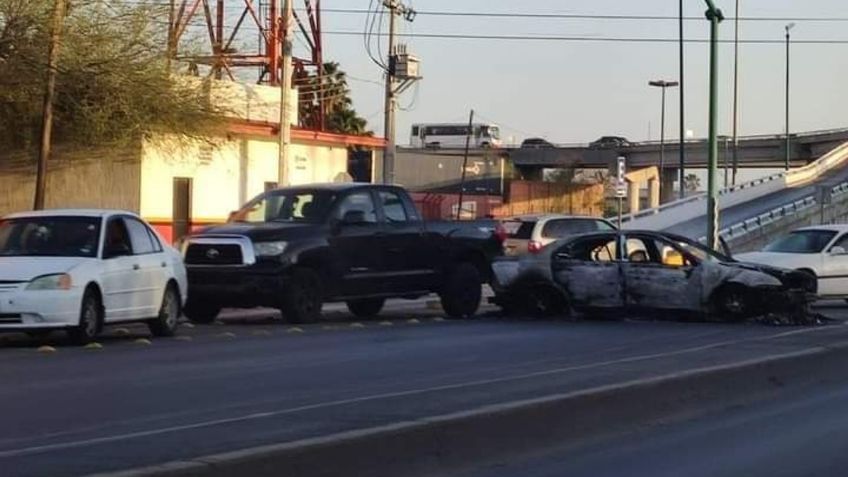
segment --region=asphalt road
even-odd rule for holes
[[[848,169],[840,169],[827,174],[813,184],[802,187],[786,189],[731,207],[722,209],[720,216],[720,229],[736,224],[770,211],[776,208],[816,193],[816,187],[824,185],[832,187],[848,179]],[[665,231],[697,239],[704,235],[707,223],[706,214],[694,219],[680,223],[666,229]]]
[[[845,443],[848,439],[848,374],[843,381],[790,393],[780,393],[772,399],[703,416],[697,419],[668,424],[660,424],[632,433],[578,447],[553,451],[516,461],[495,463],[480,469],[459,474],[453,477],[628,477],[639,476],[662,477],[793,477],[820,476],[825,477],[845,475],[848,468],[848,455],[845,451]]]
[[[15,335],[0,340],[0,405],[4,411],[0,431],[0,467],[3,476],[71,476],[136,467],[272,443],[285,442],[477,408],[481,406],[587,388],[800,349],[831,339],[848,339],[848,327],[840,324],[811,328],[638,321],[579,322],[507,320],[494,317],[456,322],[443,320],[437,311],[419,305],[413,308],[393,306],[380,320],[361,322],[340,321],[301,327],[290,327],[262,314],[232,315],[220,324],[183,329],[180,338],[136,341],[147,336],[143,327],[118,328],[102,340],[103,349],[69,348],[57,337],[55,353],[38,352],[38,343]],[[339,309],[331,309],[329,318],[346,318]],[[845,314],[844,308],[831,308],[829,314]]]

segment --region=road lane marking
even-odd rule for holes
[[[479,380],[351,398],[324,402],[277,410],[187,424],[94,438],[6,450],[0,450],[0,458],[16,457],[53,451],[77,448],[112,442],[118,442],[138,438],[185,431],[222,425],[247,422],[262,419],[279,417],[303,412],[387,399],[399,398],[452,390],[518,381],[619,364],[624,364],[686,354],[729,345],[755,341],[763,341],[798,334],[808,333],[828,328],[819,327],[779,333],[765,336],[724,341],[667,352],[640,355],[588,364],[571,366],[504,377]],[[813,346],[791,354],[803,355],[822,351],[826,348]],[[751,362],[751,359],[713,366],[719,367]],[[684,370],[673,374],[681,375],[692,372],[692,370]],[[572,392],[585,392],[585,389]],[[607,385],[613,387],[620,384]]]

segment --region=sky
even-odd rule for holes
[[[398,112],[398,144],[407,143],[411,123],[434,122],[465,122],[472,107],[481,120],[500,124],[506,137],[540,136],[558,143],[588,142],[602,135],[620,135],[636,140],[659,139],[660,89],[647,87],[650,79],[678,80],[678,43],[630,43],[404,38],[422,62],[423,80],[398,100],[404,110]],[[445,17],[423,14],[429,11],[464,11],[510,13],[551,13],[677,16],[677,0],[643,0],[639,2],[616,0],[537,0],[520,2],[501,0],[405,0],[421,12],[412,24],[401,22],[402,32],[613,37],[677,38],[677,20],[607,20]],[[796,131],[848,127],[848,95],[842,90],[848,76],[848,44],[824,45],[792,45],[791,130]],[[366,14],[330,12],[333,8],[368,9],[369,0],[324,0],[325,60],[338,61],[351,77],[354,106],[377,134],[382,134],[382,71],[368,59],[362,35],[346,36],[331,33],[339,31],[363,32]],[[785,48],[780,44],[740,44],[740,135],[782,133],[784,126],[784,100]],[[686,128],[701,138],[707,134],[709,53],[707,44],[687,44],[685,51]],[[835,0],[740,0],[741,17],[848,17],[848,2]],[[733,46],[729,43],[719,46],[720,134],[730,134],[732,120]],[[847,22],[817,22],[796,20],[792,40],[848,39]],[[783,40],[785,21],[740,21],[740,39]],[[699,18],[685,22],[686,38],[706,39],[709,35],[709,23],[704,18],[704,1],[685,0],[685,15]],[[668,90],[666,137],[678,136],[678,91]],[[720,24],[721,39],[733,39],[733,21]],[[729,18],[733,16],[734,1],[715,0]]]

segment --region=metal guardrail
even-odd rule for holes
[[[721,229],[718,233],[725,239],[735,239],[754,231],[762,227],[787,217],[791,216],[815,206],[818,202],[814,194],[776,208],[770,211],[734,224],[728,227]],[[848,181],[835,185],[831,190],[831,197],[838,197],[848,193]],[[706,243],[706,236],[697,239],[702,243]]]

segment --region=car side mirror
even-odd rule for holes
[[[345,212],[341,222],[344,225],[357,225],[362,224],[366,222],[365,212],[360,210],[352,210]]]
[[[835,246],[830,249],[830,254],[833,255],[844,255],[848,254],[848,251],[843,247],[839,246]]]
[[[116,244],[108,246],[104,249],[104,258],[108,259],[118,257],[131,255],[130,249],[127,245],[122,243],[123,244]]]

